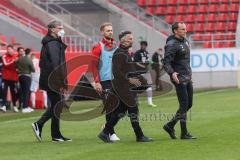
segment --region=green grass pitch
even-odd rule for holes
[[[119,122],[116,128],[116,132],[122,141],[111,144],[106,144],[99,140],[97,136],[104,122],[104,116],[92,120],[79,122],[73,122],[61,121],[61,129],[64,136],[72,138],[74,142],[56,143],[51,142],[50,131],[50,124],[48,121],[43,130],[43,143],[37,142],[31,128],[31,123],[38,119],[43,111],[38,111],[30,114],[14,113],[0,113],[0,160],[159,160],[240,160],[240,89],[225,89],[223,90],[210,91],[194,93],[194,103],[193,108],[188,116],[188,128],[191,133],[199,139],[195,140],[171,140],[162,128],[163,125],[172,114],[176,111],[178,104],[175,94],[159,96],[154,97],[154,103],[159,106],[155,108],[148,107],[146,103],[146,98],[140,98],[140,123],[146,136],[152,137],[155,141],[151,143],[136,143],[134,134],[128,118],[125,118]],[[86,101],[88,102],[79,102],[74,104],[73,110],[77,112],[79,107],[86,107],[96,105],[100,102]],[[180,131],[179,123],[176,126],[176,133],[179,137]]]

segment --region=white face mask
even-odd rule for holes
[[[65,32],[62,28],[57,34],[59,37],[63,38],[65,34]]]

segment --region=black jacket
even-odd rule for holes
[[[42,47],[41,52],[39,65],[40,67],[40,78],[39,85],[40,89],[46,90],[47,91],[52,90],[59,91],[60,88],[67,88],[67,73],[66,66],[65,61],[66,63],[65,55],[65,51],[67,47],[62,41],[60,38],[55,38],[50,35],[46,35],[42,40]],[[49,78],[53,72],[54,70],[54,80],[53,78]]]
[[[165,52],[163,62],[164,67],[165,71],[169,74],[171,78],[172,73],[175,72],[179,73],[178,77],[181,83],[182,82],[183,82],[191,80],[192,70],[191,72],[190,61],[190,50],[189,43],[185,38],[183,39],[179,39],[176,37],[172,35],[170,36],[169,36],[166,42],[165,48]]]
[[[139,49],[141,50],[136,51],[134,55],[134,60],[135,62],[139,62],[146,63],[144,62],[149,61],[149,53],[146,51]],[[144,57],[145,60],[143,60]]]
[[[146,68],[143,68],[139,66],[135,63],[133,62],[131,57],[128,53],[128,49],[122,48],[121,46],[114,52],[112,60],[112,71],[113,77],[114,77],[112,81],[113,83],[113,89],[116,94],[120,99],[123,102],[129,106],[136,106],[136,93],[134,89],[135,89],[133,85],[129,83],[129,78],[138,78],[141,82],[144,89],[145,84],[147,87],[147,82],[141,75],[141,73],[146,72]]]

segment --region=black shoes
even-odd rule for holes
[[[149,138],[145,136],[143,136],[141,137],[136,139],[137,142],[152,142],[154,140],[151,138]]]
[[[38,141],[41,142],[42,140],[41,134],[42,130],[42,127],[37,124],[39,123],[36,122],[34,123],[32,123],[32,128],[35,135]]]
[[[68,142],[72,141],[72,139],[61,136],[62,137],[56,138],[52,138],[52,141],[55,142]]]
[[[177,139],[176,135],[175,134],[175,130],[171,127],[169,127],[166,123],[163,127],[163,128],[169,135],[171,139]]]
[[[112,143],[112,141],[110,139],[109,135],[104,133],[103,130],[98,136],[98,138],[102,140],[103,142],[108,143]]]
[[[185,134],[183,134],[181,135],[181,139],[185,139],[188,140],[193,139],[197,139],[197,138],[193,136],[189,133]]]

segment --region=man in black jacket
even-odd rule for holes
[[[146,42],[148,41],[141,41],[140,44],[140,50],[136,51],[136,53],[134,55],[134,61],[140,63],[149,63],[150,61],[150,55],[147,50],[148,43]],[[152,100],[152,94],[153,96],[152,90],[152,79],[151,74],[149,69],[148,72],[141,75],[146,79],[147,79],[148,84],[151,85],[151,87],[150,87],[146,90],[147,96],[147,101],[149,106],[152,107],[156,107],[158,106],[154,104]]]
[[[41,133],[44,125],[51,118],[51,131],[52,141],[56,142],[63,141],[71,141],[71,139],[65,137],[61,134],[60,129],[59,122],[60,114],[64,103],[58,103],[63,100],[64,96],[64,92],[66,92],[67,86],[67,79],[66,81],[67,74],[65,62],[66,62],[65,57],[65,51],[67,47],[62,41],[60,37],[63,37],[64,33],[63,27],[61,23],[57,21],[52,21],[48,26],[48,34],[43,38],[42,42],[42,46],[40,58],[40,75],[39,88],[43,90],[47,91],[47,95],[50,102],[51,106],[48,107],[46,111],[38,121],[32,124],[32,127],[36,136],[39,141],[42,141]],[[54,79],[49,77],[53,77],[51,74],[54,74]]]
[[[172,25],[172,31],[174,35],[168,37],[165,47],[165,53],[163,62],[165,71],[169,74],[172,82],[175,86],[178,99],[179,103],[180,104],[175,116],[166,124],[164,125],[163,129],[169,134],[172,139],[176,139],[175,130],[174,132],[174,127],[180,119],[181,133],[181,139],[195,139],[187,130],[186,122],[186,118],[187,112],[192,106],[193,93],[192,78],[192,73],[190,65],[190,48],[189,43],[186,39],[186,27],[185,23],[181,22],[177,22]]]
[[[138,113],[139,112],[136,100],[136,92],[130,90],[143,86],[143,83],[147,85],[147,82],[142,79],[140,74],[137,73],[136,65],[132,62],[132,58],[128,53],[129,48],[132,46],[133,40],[133,34],[129,31],[125,31],[119,34],[120,45],[118,49],[114,52],[112,62],[112,69],[113,79],[112,81],[113,91],[119,99],[119,104],[116,110],[112,114],[110,120],[106,123],[104,128],[102,132],[98,136],[101,140],[107,143],[111,143],[112,142],[109,137],[110,132],[122,117],[128,112],[134,132],[135,132],[137,142],[149,142],[153,140],[151,138],[145,137],[139,124]],[[145,70],[143,67],[141,70]]]

